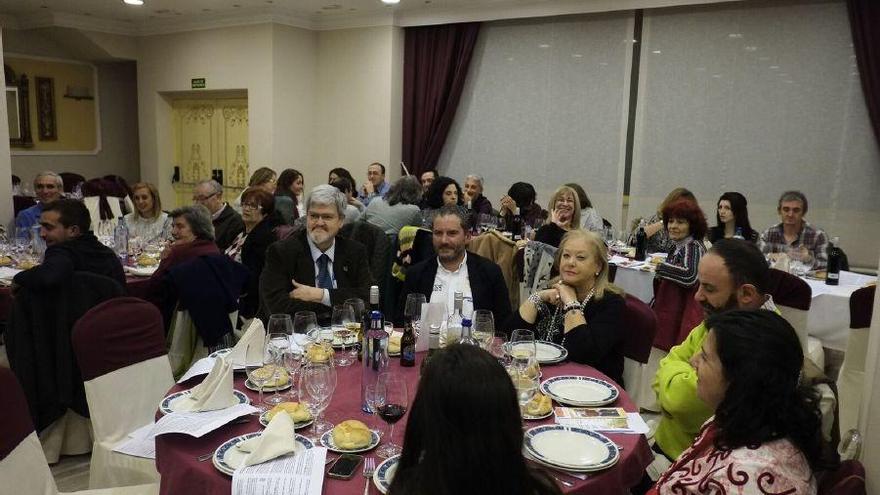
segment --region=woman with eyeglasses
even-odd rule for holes
[[[265,253],[269,245],[278,240],[276,228],[282,220],[275,210],[275,199],[272,194],[263,189],[256,187],[251,187],[242,192],[242,218],[245,228],[230,246],[226,249],[225,254],[234,260],[242,263],[252,272],[246,290],[246,294],[241,298],[239,312],[242,317],[249,318],[254,317],[259,307],[259,281],[265,259]]]

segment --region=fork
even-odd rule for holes
[[[369,492],[370,480],[375,470],[375,459],[371,457],[367,457],[364,462],[363,475],[365,479],[365,484],[363,494],[368,495]]]

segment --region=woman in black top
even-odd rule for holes
[[[556,247],[559,247],[563,237],[569,230],[580,228],[580,217],[581,209],[577,192],[572,187],[562,186],[556,190],[552,196],[548,206],[551,213],[550,221],[537,230],[534,240]]]
[[[623,365],[622,340],[624,335],[619,326],[625,305],[621,290],[608,282],[608,268],[606,248],[603,239],[593,232],[576,229],[563,236],[557,256],[560,278],[550,288],[533,293],[507,321],[504,327],[509,330],[520,328],[535,329],[537,339],[554,342],[563,346],[568,350],[570,360],[593,366],[623,387]]]
[[[709,230],[708,237],[709,241],[713,243],[721,239],[734,237],[738,228],[743,238],[752,242],[757,242],[759,237],[758,233],[752,229],[749,221],[747,207],[747,200],[741,193],[735,192],[726,192],[718,199],[716,215],[717,225]]]

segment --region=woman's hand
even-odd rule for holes
[[[556,287],[551,287],[551,288],[543,290],[536,292],[541,301],[545,303],[554,305],[558,305],[560,300],[560,296],[558,291]]]
[[[555,284],[554,287],[558,294],[559,295],[560,303],[563,306],[573,302],[577,302],[577,295],[575,289],[571,286],[561,281]]]
[[[571,212],[558,209],[554,208],[551,213],[551,221],[560,227],[560,228],[567,229],[571,227],[571,223],[572,217]]]
[[[512,213],[517,206],[516,202],[508,195],[506,195],[501,198],[500,202],[502,213],[505,209],[508,213]]]

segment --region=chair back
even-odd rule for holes
[[[812,291],[809,285],[797,276],[772,268],[769,271],[767,293],[771,295],[781,314],[792,326],[795,330],[801,343],[805,355],[809,354],[809,350],[807,330],[807,319],[812,299]]]
[[[624,356],[643,364],[647,363],[650,355],[656,332],[656,315],[648,305],[634,296],[627,294],[625,298],[625,310],[623,316],[622,325],[625,332],[625,338],[623,344],[623,352]]]
[[[53,495],[57,493],[57,489],[31,420],[25,395],[13,372],[8,368],[0,367],[0,394],[3,398],[3,406],[0,410],[0,480],[14,485],[16,495]]]
[[[656,316],[657,325],[654,346],[666,352],[683,341],[694,327],[698,325],[704,318],[702,307],[694,299],[697,287],[683,287],[667,279],[655,279],[655,295],[652,308]]]
[[[864,384],[868,344],[874,297],[876,290],[876,286],[871,286],[858,289],[852,293],[849,301],[850,309],[850,330],[845,355],[838,374],[836,385],[839,395],[840,418],[839,423],[841,433],[858,427]]]
[[[818,495],[866,495],[866,490],[865,469],[861,462],[854,460],[848,460],[842,462],[838,468],[834,471],[826,474],[823,478],[817,491]]]
[[[515,243],[494,231],[489,232],[474,236],[468,246],[468,250],[492,261],[498,265],[501,271],[512,307],[518,307],[520,300],[520,285],[516,275],[515,257],[518,250]]]
[[[851,294],[849,305],[850,307],[850,328],[857,329],[870,327],[873,309],[873,303],[876,291],[876,284],[858,289]]]
[[[77,186],[86,181],[85,177],[79,174],[70,172],[62,172],[58,175],[62,178],[63,184],[63,189],[65,193],[73,193]]]

